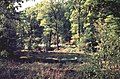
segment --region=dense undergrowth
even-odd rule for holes
[[[35,53],[31,52],[29,55],[30,57],[27,56],[27,54],[25,58],[25,56],[25,54],[23,54],[18,57],[16,54],[16,57],[18,58],[1,58],[0,61],[0,79],[119,79],[120,71],[118,70],[112,71],[114,70],[108,69],[106,70],[99,68],[99,66],[95,63],[90,62],[92,58],[88,54],[88,56],[84,56],[83,54],[69,53],[70,54],[62,53]],[[55,62],[53,61],[58,60],[60,61],[61,57],[65,58],[66,56],[69,59],[76,56],[83,58],[83,63],[76,62],[70,61],[72,62],[68,62],[67,60],[64,62]],[[36,54],[37,55],[36,58],[40,60],[39,61],[34,58],[34,59],[33,58]],[[43,59],[44,57],[44,61],[40,61],[41,57]],[[51,60],[49,61],[45,59],[50,59],[51,56]],[[30,61],[33,60],[35,61],[31,61],[33,62]],[[91,59],[87,59],[89,58],[90,58]],[[33,57],[31,57],[32,55]],[[54,55],[54,59],[53,57]],[[86,58],[84,57],[88,57]],[[19,58],[20,57],[22,58]]]

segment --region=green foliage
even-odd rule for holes
[[[18,48],[23,49],[29,49],[29,50],[41,48],[40,47],[43,42],[43,49],[46,48],[46,50],[50,48],[52,44],[56,44],[56,48],[59,49],[59,43],[62,43],[68,52],[73,53],[81,53],[87,55],[91,55],[91,57],[85,58],[87,59],[85,60],[90,62],[86,62],[82,65],[81,70],[88,74],[92,71],[96,73],[97,75],[93,77],[96,78],[100,78],[102,79],[103,72],[108,73],[107,70],[109,71],[114,70],[113,67],[119,65],[120,63],[119,58],[120,60],[120,8],[119,10],[120,5],[120,1],[116,0],[117,1],[111,0],[70,0],[63,2],[61,0],[57,1],[51,0],[49,1],[45,0],[38,4],[34,6],[27,8],[23,11],[20,12],[20,14],[16,14],[15,7],[13,6],[14,2],[7,3],[7,2],[2,0],[0,3],[2,7],[0,7],[1,12],[0,13],[0,47],[1,55],[5,57],[8,53],[9,55],[8,51],[12,51],[14,50],[12,49],[16,47],[16,40],[17,42],[17,46]],[[86,78],[90,78],[92,77],[88,77]],[[104,79],[108,78],[104,77]],[[17,41],[16,39],[17,36]]]
[[[40,19],[37,19],[37,14],[34,10],[33,12],[34,7],[30,8],[28,8],[24,11],[22,11],[20,15],[21,19],[21,22],[20,20],[18,27],[17,25],[17,29],[21,29],[19,30],[17,30],[18,40],[17,39],[18,44],[18,48],[20,48],[25,49],[23,48],[28,49],[34,49],[36,48],[33,48],[37,46],[33,46],[37,44],[38,45],[41,41],[42,40],[41,37],[43,33],[43,29],[44,27],[39,25],[40,23]]]
[[[15,9],[16,9],[14,6],[14,2],[15,4],[16,0],[11,0],[13,1],[9,0],[7,1],[1,0],[0,3],[0,7],[1,5],[0,10],[0,51],[2,54],[4,52],[1,52],[2,51],[6,51],[9,52],[9,55],[12,55],[12,51],[16,49],[16,20],[19,20],[19,18],[18,14]],[[18,2],[22,1],[20,0],[16,1]],[[18,7],[17,5],[16,7]]]

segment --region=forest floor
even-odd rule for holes
[[[0,79],[79,79],[79,78],[81,79],[82,76],[80,75],[81,73],[79,72],[82,65],[84,66],[85,59],[84,61],[84,59],[86,56],[82,54],[74,53],[68,53],[57,51],[42,52],[28,51],[21,51],[15,53],[17,54],[11,59],[7,58],[1,58],[0,61]],[[79,60],[79,61],[77,60],[78,58]],[[74,58],[76,57],[77,59]]]
[[[88,65],[87,64],[92,60],[90,60],[86,58],[91,58],[91,55],[82,54],[78,53],[71,53],[56,51],[52,51],[44,52],[36,51],[20,50],[16,52],[15,51],[15,56],[12,58],[0,58],[0,79],[86,79],[91,78],[96,75],[93,71],[89,72],[86,72],[85,69]],[[119,78],[118,74],[115,79]]]

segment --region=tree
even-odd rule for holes
[[[71,17],[71,19],[70,19],[72,23],[72,29],[73,27],[72,31],[74,31],[73,34],[77,34],[78,36],[78,40],[81,40],[79,39],[81,35],[81,33],[82,35],[84,31],[83,28],[83,24],[82,11],[84,1],[80,0],[72,0],[74,9],[73,10]],[[74,33],[75,32],[77,33]]]
[[[31,50],[34,49],[39,49],[39,46],[38,46],[40,43],[42,39],[43,27],[41,26],[40,25],[41,20],[39,19],[37,19],[37,14],[38,14],[36,9],[35,11],[35,7],[30,7],[32,8],[27,8],[23,11],[21,11],[20,17],[21,15],[21,20],[17,28],[18,29],[22,29],[17,31],[18,37],[18,44],[21,43],[23,44],[21,45],[25,47],[22,48]]]
[[[56,38],[55,42],[56,40],[57,49],[59,49],[59,35],[60,31],[59,33],[59,28],[63,26],[62,20],[62,16],[64,16],[64,14],[62,12],[62,6],[60,2],[59,3],[55,2],[54,2],[51,0],[50,3],[50,8],[49,8],[51,11],[51,16],[54,18],[50,19],[56,24],[54,24],[56,33]]]
[[[107,62],[105,62],[106,68],[110,67],[110,70],[115,70],[110,66],[114,66],[114,68],[117,64],[118,66],[119,60],[118,62],[119,56],[120,46],[119,39],[120,41],[119,33],[120,35],[119,29],[120,31],[119,27],[120,19],[119,13],[115,13],[119,11],[120,11],[119,7],[118,9],[120,3],[116,1],[103,1],[105,2],[101,2],[101,6],[100,4],[98,9],[101,12],[101,14],[99,14],[101,18],[100,17],[97,21],[97,25],[99,26],[99,30],[98,28],[100,35],[101,42],[100,46],[101,48],[100,52],[101,51],[100,55],[104,61],[108,61],[109,65],[107,65]],[[103,8],[101,9],[99,9],[99,8]],[[115,76],[112,77],[115,78]],[[110,73],[109,75],[111,75]],[[103,6],[105,7],[102,7]]]
[[[0,50],[1,54],[3,53],[1,51],[7,51],[9,55],[12,55],[12,52],[15,48],[16,50],[16,20],[19,20],[19,18],[18,14],[15,9],[17,8],[14,7],[14,3],[17,2],[19,3],[21,0],[16,0],[18,1],[14,0],[11,0],[13,1],[9,0],[7,1],[1,0],[0,3],[1,7],[0,8]],[[16,7],[18,7],[17,5]]]
[[[55,36],[56,40],[54,38],[54,41],[56,44],[57,49],[59,49],[59,43],[60,35],[63,34],[63,27],[65,26],[65,22],[63,21],[66,21],[64,15],[65,12],[63,4],[62,5],[61,1],[59,2],[55,2],[57,1],[49,0],[51,1],[43,4],[43,8],[41,8],[43,12],[41,15],[44,14],[42,17],[43,17],[41,23],[42,26],[45,26],[45,32],[43,32],[47,34],[45,35],[50,35],[50,38],[47,39],[50,39],[49,42],[50,43],[51,37],[53,33],[56,37]],[[46,8],[46,12],[44,11]],[[51,44],[49,44],[47,44],[49,45]],[[44,7],[45,6],[47,7]]]

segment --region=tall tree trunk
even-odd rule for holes
[[[49,35],[49,39],[48,44],[49,42],[48,46],[51,47],[51,40],[52,34],[52,30],[51,30]]]
[[[81,31],[80,20],[80,2],[79,4],[78,13],[79,11],[78,20],[78,37],[79,35],[78,42],[80,39],[80,31],[81,33],[80,29]]]
[[[56,42],[57,50],[59,50],[59,41],[58,30],[58,26],[56,21]]]
[[[80,16],[78,16],[78,37],[79,35],[78,42],[80,39]]]
[[[30,38],[28,46],[28,50],[31,50],[32,42],[32,36],[30,34],[30,37],[28,38]]]
[[[83,32],[83,25],[81,23],[80,17],[81,19],[80,14],[81,16],[81,7],[80,9],[81,3],[82,2],[79,2],[79,6],[78,11],[79,15],[78,16],[78,36],[79,36],[78,40],[80,40],[80,34],[84,33]]]
[[[32,48],[32,33],[33,35],[32,30],[32,26],[30,24],[30,28],[29,39],[30,37],[28,49],[29,50],[33,49]]]

